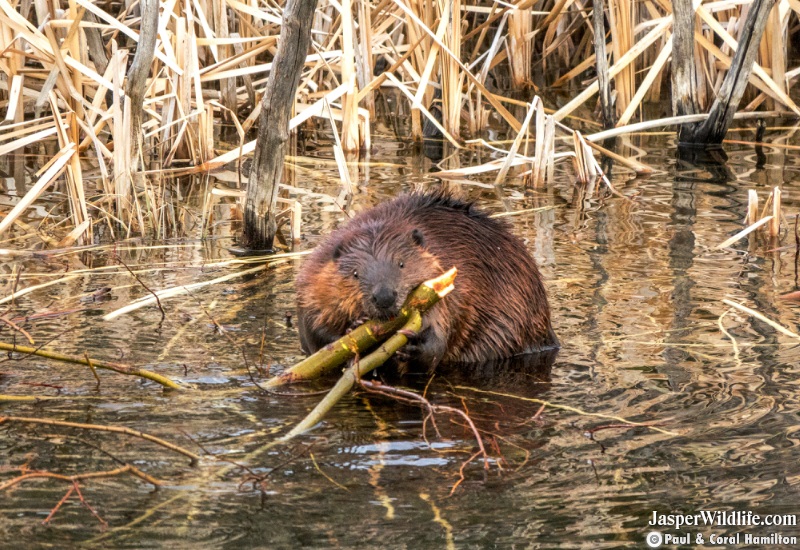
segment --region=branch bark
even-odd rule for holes
[[[84,30],[86,37],[89,56],[94,63],[98,73],[102,75],[105,74],[109,61],[106,53],[105,48],[100,30],[95,27],[85,27]],[[84,11],[83,20],[90,23],[98,23],[97,18],[92,12]]]
[[[262,102],[253,166],[249,178],[244,217],[244,226],[242,243],[245,247],[256,250],[271,249],[277,229],[274,210],[274,204],[282,174],[286,145],[289,135],[289,122],[295,99],[296,91],[310,43],[310,33],[317,0],[288,0],[284,12],[278,46]]]
[[[681,136],[680,141],[695,144],[721,144],[732,121],[743,95],[754,64],[764,30],[775,0],[753,0],[746,17],[736,52],[717,96],[712,106],[709,117],[701,123],[692,126],[686,136]]]
[[[671,64],[672,104],[673,116],[692,115],[699,111],[696,100],[696,89],[694,61],[694,47],[695,11],[693,5],[693,0],[673,0],[673,35],[672,39],[673,49]],[[692,126],[686,124],[679,127],[679,142],[685,141],[684,136]]]
[[[746,17],[733,60],[706,120],[682,125],[679,130],[679,143],[685,145],[717,145],[722,143],[743,95],[755,61],[762,35],[775,0],[753,0]],[[694,47],[695,13],[692,4],[693,0],[673,0],[673,18],[672,92],[673,112],[676,116],[694,114],[698,112],[694,60]]]
[[[144,97],[146,89],[147,78],[153,63],[157,33],[159,9],[159,0],[140,0],[141,18],[139,40],[135,55],[127,75],[127,80],[125,89],[131,117],[131,152],[132,168],[140,166],[139,161],[142,157],[143,139],[142,126]]]

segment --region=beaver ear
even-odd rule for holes
[[[417,246],[424,247],[425,241],[424,237],[421,231],[417,227],[411,231],[411,239]]]
[[[332,258],[334,261],[341,257],[344,252],[344,250],[345,246],[343,242],[339,242],[334,249],[332,254]]]

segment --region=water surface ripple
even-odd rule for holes
[[[303,417],[320,396],[263,395],[252,383],[239,352],[209,319],[209,314],[264,372],[279,369],[301,358],[296,329],[285,321],[294,306],[294,279],[300,260],[165,301],[166,320],[152,307],[104,323],[100,316],[148,293],[120,268],[86,271],[73,279],[23,296],[9,310],[40,344],[59,351],[144,366],[189,385],[188,392],[163,392],[153,383],[100,371],[100,388],[87,368],[4,355],[0,368],[0,394],[56,396],[36,403],[3,402],[0,414],[131,427],[228,462],[205,460],[193,468],[184,457],[138,439],[105,433],[9,423],[0,425],[0,462],[5,480],[30,469],[72,474],[113,469],[127,462],[165,482],[161,491],[128,476],[80,482],[84,498],[109,526],[106,530],[73,495],[46,526],[42,522],[70,487],[56,480],[27,481],[3,492],[0,538],[60,547],[80,542],[117,547],[409,548],[446,547],[550,548],[642,546],[652,512],[691,513],[701,510],[739,510],[767,514],[796,514],[800,479],[800,343],[759,320],[723,305],[725,298],[744,304],[793,331],[798,331],[798,306],[778,297],[799,287],[795,249],[780,250],[759,235],[721,251],[714,247],[742,228],[748,189],[755,189],[763,201],[773,186],[781,186],[788,217],[800,206],[800,158],[765,148],[766,165],[747,146],[729,146],[725,165],[681,154],[665,136],[628,137],[656,172],[636,179],[620,167],[613,170],[615,188],[634,200],[582,195],[573,185],[568,167],[559,166],[556,183],[526,198],[515,177],[500,191],[462,184],[460,190],[483,207],[497,212],[538,207],[550,208],[507,218],[541,264],[563,347],[550,367],[439,373],[427,391],[432,401],[468,410],[494,456],[485,470],[481,460],[462,466],[477,446],[460,418],[438,415],[435,428],[418,408],[364,393],[346,397],[312,434],[248,460],[244,458]],[[150,288],[165,288],[229,274],[233,269],[205,265],[230,257],[222,240],[212,246],[189,239],[180,246],[119,252]],[[368,174],[360,173],[353,208],[359,211],[417,185],[437,185],[429,160],[407,149],[379,145]],[[115,264],[104,251],[79,255],[21,258],[0,266],[3,297],[13,289],[12,268],[21,269],[20,287],[32,286],[77,270]],[[343,222],[342,214],[325,201],[304,197],[304,249]],[[295,184],[337,196],[335,166],[305,166]],[[767,535],[770,528],[700,527],[685,532]],[[537,399],[606,416],[590,416],[552,408],[541,410]],[[609,417],[620,417],[653,426],[631,427]],[[24,322],[27,315],[62,311],[57,315]],[[800,527],[783,527],[774,531],[800,537]],[[408,382],[421,392],[427,382],[421,377]],[[112,290],[104,298],[89,297],[104,286]],[[227,226],[219,225],[215,236],[226,237]],[[0,340],[13,337],[3,326]]]

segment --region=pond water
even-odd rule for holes
[[[569,165],[558,164],[555,183],[527,197],[514,176],[503,189],[454,182],[463,194],[493,212],[538,209],[507,217],[539,262],[549,290],[555,326],[563,346],[552,362],[437,373],[430,385],[424,376],[398,381],[430,399],[466,411],[480,431],[491,460],[472,459],[478,444],[461,417],[439,413],[434,427],[420,408],[361,391],[342,400],[315,430],[285,445],[265,448],[314,407],[327,383],[290,387],[269,395],[258,390],[247,370],[259,380],[302,358],[296,329],[287,318],[294,306],[294,277],[303,258],[290,258],[271,267],[162,300],[166,318],[151,306],[105,321],[102,316],[158,289],[194,283],[244,271],[258,265],[218,264],[231,259],[230,225],[217,223],[209,240],[200,241],[198,228],[185,239],[39,256],[17,255],[0,266],[1,294],[61,280],[0,305],[0,312],[28,332],[38,347],[148,368],[181,383],[186,390],[165,392],[156,383],[99,369],[100,387],[88,367],[4,353],[0,365],[0,415],[124,427],[149,433],[203,456],[195,467],[187,457],[131,435],[11,421],[0,424],[0,483],[32,470],[71,475],[109,471],[128,463],[164,483],[159,490],[130,474],[79,481],[84,506],[75,490],[45,525],[44,521],[73,486],[58,479],[28,479],[4,490],[0,502],[0,540],[39,546],[183,547],[550,548],[643,546],[653,512],[679,514],[710,510],[797,515],[800,483],[800,341],[721,302],[725,298],[742,304],[796,332],[800,318],[798,306],[779,297],[798,288],[798,266],[792,226],[800,203],[800,154],[779,149],[727,144],[727,160],[677,153],[671,133],[625,137],[616,150],[655,167],[653,175],[638,178],[614,166],[612,181],[621,195],[583,194],[573,184]],[[439,185],[429,158],[380,137],[368,164],[350,170],[358,186],[352,209],[362,210],[412,187]],[[743,227],[748,189],[755,189],[763,202],[773,187],[780,185],[789,226],[780,245],[758,234],[721,250],[714,247]],[[302,195],[304,240],[296,248],[309,249],[345,218],[329,201]],[[339,193],[338,174],[325,146],[296,171],[294,185],[334,196]],[[800,536],[800,526],[719,526],[659,527],[664,534],[712,535]],[[795,131],[769,130],[765,139],[798,146]],[[463,153],[460,165],[473,165],[490,159]],[[7,401],[10,395],[51,397],[37,402]],[[12,340],[11,328],[0,324],[0,341]],[[136,281],[113,255],[139,274]],[[218,220],[225,221],[226,206],[217,206]],[[740,131],[735,138],[753,139],[753,133]]]

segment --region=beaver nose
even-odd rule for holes
[[[372,296],[373,303],[380,309],[387,309],[394,306],[397,296],[397,292],[384,285],[382,285],[374,289]]]

